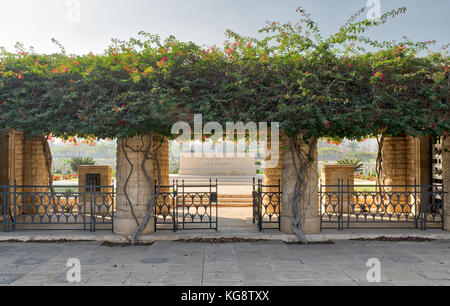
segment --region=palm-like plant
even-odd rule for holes
[[[363,167],[363,163],[358,159],[343,159],[345,160],[341,160],[337,161],[337,164],[342,165],[354,165],[355,167],[355,172],[361,172]]]
[[[94,159],[90,157],[73,157],[70,161],[70,165],[71,169],[75,172],[78,172],[78,166],[83,165],[95,165],[96,163]]]

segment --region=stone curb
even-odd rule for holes
[[[291,234],[243,233],[219,233],[211,234],[203,233],[199,234],[191,233],[176,233],[174,234],[155,234],[142,236],[139,241],[142,243],[153,243],[159,241],[175,241],[197,239],[231,239],[254,240],[281,241],[288,243],[292,243],[297,242],[297,237]],[[0,233],[0,242],[62,242],[82,242],[92,241],[116,243],[127,243],[130,237],[114,234],[67,234],[26,233]],[[327,233],[306,235],[310,242],[324,242],[332,240],[372,239],[381,237],[396,238],[405,238],[409,237],[430,239],[437,240],[450,240],[450,232],[444,231],[437,233],[425,232],[421,233],[393,232],[361,233],[356,232],[348,233]]]

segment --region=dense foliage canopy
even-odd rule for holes
[[[267,34],[264,39],[247,38],[229,31],[223,48],[199,46],[191,42],[179,42],[173,36],[163,41],[157,36],[141,32],[138,38],[125,42],[114,40],[112,45],[102,54],[68,55],[62,47],[60,53],[48,55],[38,54],[19,45],[14,53],[2,49],[0,57],[0,129],[15,129],[31,135],[43,135],[112,138],[137,135],[153,131],[169,137],[172,124],[178,121],[192,122],[194,114],[203,114],[203,120],[224,123],[229,121],[280,122],[281,129],[291,136],[302,132],[314,137],[359,139],[379,135],[446,135],[450,129],[449,74],[449,57],[444,53],[430,53],[426,56],[418,56],[432,42],[414,43],[406,40],[402,42],[380,42],[371,40],[363,35],[366,31],[405,11],[403,7],[374,20],[357,21],[363,10],[354,15],[335,35],[323,39],[317,25],[304,10],[298,9],[302,19],[298,24],[270,23],[260,31]]]

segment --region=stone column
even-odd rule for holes
[[[386,185],[413,185],[415,181],[419,184],[430,184],[430,153],[431,145],[429,137],[416,138],[410,137],[386,137],[384,142],[383,151],[383,180]]]
[[[386,137],[384,142],[383,151],[383,164],[382,183],[386,185],[406,185],[423,184],[427,185],[431,183],[430,170],[430,152],[431,146],[429,137],[418,138],[408,137]],[[413,192],[415,187],[404,188],[406,187],[386,187],[384,191]],[[414,198],[410,197],[407,199],[399,200],[400,204],[404,204],[407,200],[410,205],[414,204]],[[397,205],[396,213],[408,212],[408,207],[403,208],[399,205]],[[415,210],[417,214],[420,209],[420,204],[418,200]],[[391,200],[391,204],[397,204],[395,195]],[[391,205],[386,209],[390,212],[394,212]]]
[[[134,231],[137,225],[131,211],[130,203],[126,199],[124,188],[127,178],[130,175],[126,190],[135,214],[140,224],[144,219],[147,208],[147,204],[152,195],[151,184],[150,180],[154,182],[153,169],[153,163],[151,159],[146,160],[144,166],[150,178],[146,177],[142,169],[142,162],[144,158],[143,153],[133,151],[130,147],[134,149],[139,148],[147,148],[150,143],[151,133],[144,136],[138,136],[131,138],[126,138],[118,139],[117,146],[117,182],[116,212],[114,218],[114,232],[120,234],[127,235],[131,235]],[[154,231],[154,219],[152,217],[143,234],[147,234]],[[132,168],[126,157],[126,155],[133,166]]]
[[[27,186],[48,186],[48,173],[45,158],[42,139],[41,137],[28,138],[24,136],[23,155],[23,184]],[[27,197],[22,211],[24,214],[47,213],[50,208],[45,209],[44,205],[48,205],[50,198],[46,197],[42,199],[36,196],[33,201],[32,197]],[[37,192],[46,192],[49,187],[32,187],[28,188],[24,188],[24,191]],[[35,209],[37,205],[39,209]]]
[[[448,136],[443,142],[443,158],[442,162],[443,178],[443,182],[444,190],[449,193],[444,195],[444,213],[445,211],[444,220],[444,224],[445,230],[450,231],[450,139]]]
[[[169,170],[169,142],[167,138],[163,138],[162,143],[161,142],[162,137],[158,135],[153,135],[153,145],[154,151],[159,145],[158,154],[157,153],[161,174],[161,185],[166,186],[170,185]],[[153,165],[153,175],[156,180],[158,179],[158,173],[156,163],[154,160]]]
[[[16,182],[18,186],[24,184],[24,143],[25,138],[24,133],[19,132],[15,131],[10,131],[9,136],[9,150],[8,175],[9,181],[13,183]]]
[[[302,211],[305,213],[302,229],[305,234],[312,234],[320,232],[320,225],[318,191],[318,153],[317,146],[314,150],[314,160],[304,179],[308,181],[308,187],[304,195],[300,200],[304,208]],[[291,150],[285,150],[282,154],[282,189],[283,193],[282,200],[283,206],[281,214],[281,231],[287,233],[293,233],[292,227],[292,223],[294,219],[294,213],[293,200],[295,189],[297,175],[293,163]],[[289,148],[289,141],[288,137],[283,137],[281,142],[285,148]],[[304,145],[303,150],[309,150],[309,145]]]
[[[8,181],[9,177],[8,178],[9,160],[9,138],[7,133],[4,133],[0,131],[0,185],[4,184]]]
[[[1,138],[2,139],[1,152],[1,163],[0,170],[1,176],[0,183],[8,181],[11,184],[34,186],[48,186],[48,176],[45,159],[42,140],[40,137],[26,138],[24,133],[11,130],[7,136],[4,132]],[[23,208],[23,213],[30,214],[38,213],[36,207],[39,207],[39,213],[45,213],[45,208],[43,204],[48,204],[48,198],[45,197],[41,200],[38,196],[33,200],[30,196],[22,198],[22,197],[17,198],[18,204],[25,200],[25,204]],[[43,187],[33,187],[23,188],[19,187],[15,190],[18,192],[24,191],[31,192],[46,192],[47,188]],[[14,214],[18,215],[22,212],[18,211]]]
[[[154,152],[157,148],[157,158],[159,163],[161,175],[161,186],[170,186],[169,156],[169,142],[167,138],[163,138],[159,135],[154,134],[153,137],[153,148]],[[154,208],[157,215],[162,214],[166,214],[170,212],[167,206],[168,203],[165,202],[163,197],[159,197],[157,200],[158,205]],[[158,173],[156,161],[153,161],[153,174],[154,180],[158,181]],[[164,187],[160,189],[160,192],[170,192],[170,187]]]

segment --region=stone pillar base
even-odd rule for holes
[[[318,216],[314,217],[306,217],[303,225],[302,228],[304,234],[315,234],[320,233],[320,218],[321,217]],[[289,234],[293,234],[294,232],[292,227],[293,219],[285,216],[282,216],[280,220],[281,222],[281,232],[287,233]]]
[[[131,219],[125,219],[114,217],[114,233],[123,235],[127,236],[131,236],[134,232],[137,226],[135,220]],[[148,225],[147,226],[142,233],[144,235],[149,234],[154,232],[154,218],[151,218]]]

